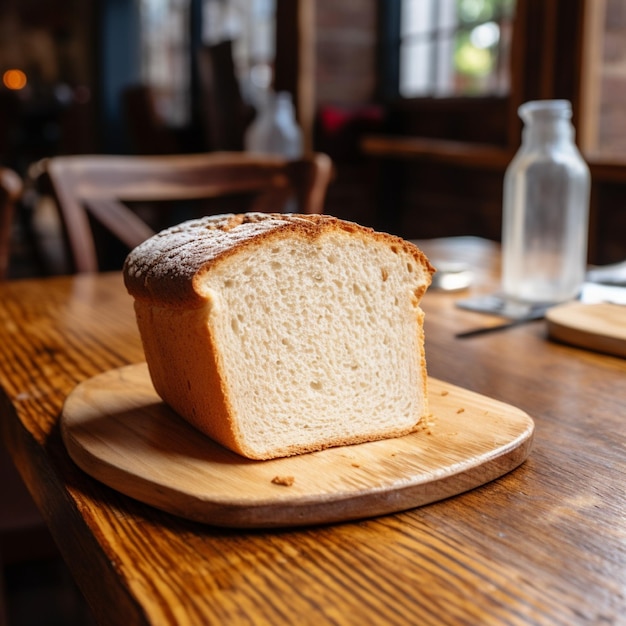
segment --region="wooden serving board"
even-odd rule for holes
[[[137,364],[103,373],[78,385],[66,400],[61,419],[62,436],[71,458],[88,474],[124,494],[158,508],[195,521],[226,527],[281,527],[334,522],[375,516],[409,509],[461,493],[499,477],[521,464],[529,454],[534,428],[533,420],[520,409],[434,379],[429,379],[429,393],[432,415],[422,429],[405,437],[335,448],[308,454],[267,461],[250,461],[220,446],[188,424],[161,401],[152,387],[146,364]]]
[[[563,342],[592,350],[622,357],[626,357],[626,306],[609,303],[602,303],[588,304],[577,302],[562,305],[549,309],[546,314],[548,333],[550,337]]]

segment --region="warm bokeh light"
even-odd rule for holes
[[[27,83],[27,79],[26,74],[22,71],[18,69],[10,69],[5,71],[2,78],[3,83],[5,87],[11,90],[20,90],[24,88]]]

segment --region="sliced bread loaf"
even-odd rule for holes
[[[423,339],[423,316],[419,303],[430,282],[433,269],[417,247],[399,238],[324,215],[248,214],[214,216],[187,222],[159,233],[133,250],[125,262],[124,277],[128,292],[134,297],[137,320],[153,385],[164,401],[199,430],[239,454],[252,459],[266,459],[406,434],[414,430],[427,411],[426,372]]]

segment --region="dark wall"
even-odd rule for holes
[[[102,152],[127,152],[129,147],[121,106],[121,93],[126,86],[140,82],[140,23],[138,3],[134,0],[108,0],[101,5],[97,36],[100,43],[99,64],[100,120],[102,135]]]

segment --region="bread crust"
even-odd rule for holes
[[[237,429],[233,421],[233,412],[224,383],[223,367],[203,308],[196,308],[185,311],[164,307],[157,307],[145,301],[136,300],[134,305],[137,321],[152,382],[159,396],[180,415],[199,430],[230,449],[243,450],[242,445],[237,436]]]
[[[207,298],[202,289],[202,277],[222,260],[240,250],[242,246],[262,245],[270,238],[284,238],[295,232],[312,240],[329,231],[344,231],[361,238],[373,238],[401,249],[409,255],[431,275],[435,271],[426,257],[416,246],[398,237],[326,215],[246,213],[210,216],[190,221],[163,231],[141,244],[130,253],[125,262],[123,272],[125,285],[128,291],[135,299],[146,300],[173,307],[184,308],[203,306]],[[423,293],[416,296],[420,299]]]

